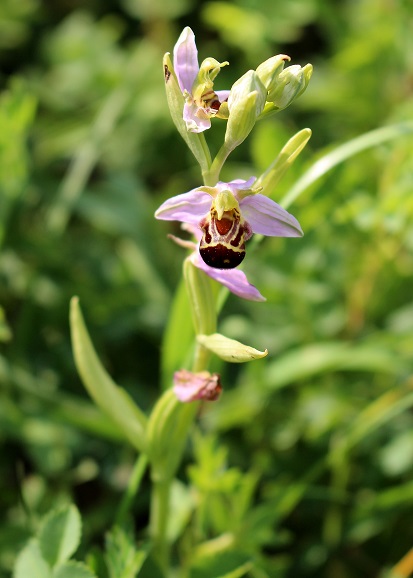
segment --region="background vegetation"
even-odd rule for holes
[[[0,577],[10,576],[15,557],[46,512],[57,505],[75,501],[83,517],[83,544],[75,557],[89,560],[100,577],[99,554],[106,532],[112,527],[135,460],[135,453],[88,398],[74,368],[68,326],[68,299],[78,294],[96,346],[109,371],[147,411],[159,395],[161,339],[180,274],[183,252],[165,237],[175,227],[153,220],[153,211],[166,198],[200,185],[198,168],[172,124],[166,104],[161,63],[186,24],[194,29],[201,59],[209,55],[231,62],[218,77],[223,88],[273,54],[288,53],[295,64],[313,63],[315,71],[307,92],[287,110],[255,127],[252,137],[233,154],[222,176],[226,180],[260,174],[297,130],[310,126],[314,136],[273,198],[280,200],[309,167],[339,145],[380,127],[411,121],[413,110],[413,6],[406,0],[237,0],[233,2],[184,0],[54,0],[3,0],[0,5],[0,274],[0,510]],[[239,551],[254,558],[257,569],[247,576],[358,578],[384,576],[413,546],[413,300],[413,139],[406,123],[398,138],[381,142],[346,160],[304,189],[290,209],[306,231],[303,240],[267,239],[248,252],[244,270],[268,300],[266,304],[246,303],[231,295],[221,319],[222,333],[271,352],[268,359],[241,367],[220,367],[225,391],[222,399],[204,410],[199,426],[204,433],[190,451],[174,516],[181,537],[176,564],[189,564],[194,534],[200,541],[234,533]],[[138,539],[148,520],[148,481],[146,477],[130,512]],[[217,148],[225,128],[218,120],[206,137]],[[199,567],[190,576],[203,576]]]

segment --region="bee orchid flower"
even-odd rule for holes
[[[227,114],[220,113],[221,104],[228,99],[230,90],[214,91],[214,80],[222,67],[228,64],[228,62],[220,63],[213,58],[208,58],[203,61],[200,68],[198,62],[198,52],[196,46],[194,32],[187,26],[181,34],[174,48],[173,55],[174,70],[181,90],[185,99],[183,117],[188,131],[198,133],[202,132],[211,127],[211,117],[218,117],[227,118]]]
[[[299,237],[304,234],[296,218],[276,203],[253,188],[256,178],[252,177],[247,181],[239,179],[228,182],[220,182],[214,187],[202,186],[171,198],[164,202],[155,213],[155,217],[162,220],[180,221],[198,227],[200,233],[199,254],[205,264],[210,268],[222,270],[231,270],[238,266],[245,257],[245,243],[255,232],[266,236],[285,237]]]
[[[183,229],[191,233],[197,241],[197,243],[190,241],[184,240],[173,235],[167,235],[179,245],[192,251],[188,257],[194,266],[200,269],[210,277],[224,286],[235,295],[244,299],[254,301],[264,301],[266,300],[254,285],[249,282],[244,272],[239,269],[219,269],[208,266],[203,260],[199,252],[199,243],[202,237],[202,232],[197,226],[185,223],[182,226]]]

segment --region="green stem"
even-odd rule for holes
[[[200,143],[204,153],[207,167],[207,169],[203,169],[201,166],[202,173],[207,173],[211,165],[212,161],[210,150],[206,141],[205,137],[203,133],[199,133],[198,135]]]
[[[151,505],[150,534],[152,538],[155,556],[163,572],[167,575],[169,567],[169,543],[167,537],[167,529],[169,516],[171,479],[165,480],[152,480]]]
[[[200,344],[198,342],[195,347],[194,357],[192,369],[193,372],[200,372],[206,370],[209,362],[210,356],[210,351]]]
[[[150,534],[152,538],[155,557],[166,576],[169,569],[169,559],[168,524],[170,512],[170,498],[172,478],[177,468],[176,464],[168,472],[167,477],[156,478],[156,470],[152,462],[152,483],[150,521]],[[190,301],[192,314],[196,333],[210,333],[216,325],[216,311],[213,293],[209,278],[191,264],[185,261],[184,268],[184,275]],[[224,156],[222,147],[215,160],[215,168],[212,172],[210,152],[204,136],[200,134],[199,140],[205,155],[207,167],[201,166],[202,174],[205,185],[213,185],[217,183],[222,165],[228,153]],[[180,424],[175,429],[175,433],[181,428],[178,437],[181,442],[185,441],[195,418],[199,404],[191,404],[186,419],[181,415]],[[208,364],[210,353],[204,346],[196,343],[192,371],[197,372],[205,370]],[[170,401],[165,397],[169,392],[164,395],[166,401],[162,406],[165,420],[170,407]],[[177,451],[177,439],[171,445],[170,452]],[[156,430],[158,438],[162,435],[157,426]],[[210,319],[213,310],[214,319]],[[182,452],[185,443],[182,443]],[[175,405],[178,403],[175,397]]]
[[[215,186],[219,180],[220,173],[224,163],[231,152],[231,150],[226,147],[225,142],[218,152],[212,163],[209,171],[204,173],[203,174],[204,180],[204,184],[208,186]]]
[[[121,525],[125,520],[126,516],[130,510],[134,499],[139,489],[142,478],[146,470],[148,459],[147,455],[142,453],[137,459],[130,477],[126,491],[121,501],[116,517],[116,524]]]

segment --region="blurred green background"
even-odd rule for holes
[[[294,132],[310,126],[314,137],[272,197],[278,201],[313,163],[335,147],[372,129],[413,119],[413,6],[409,0],[238,0],[231,2],[202,2],[194,0],[3,0],[0,4],[0,410],[0,577],[10,576],[14,559],[38,519],[52,506],[74,499],[84,519],[83,555],[101,543],[103,534],[112,524],[136,456],[87,397],[73,364],[68,326],[69,297],[78,294],[96,347],[110,373],[148,412],[159,394],[161,341],[185,254],[167,239],[167,233],[179,231],[173,224],[155,222],[153,212],[164,199],[200,185],[200,172],[170,120],[164,93],[162,55],[172,49],[184,25],[194,28],[201,60],[208,56],[231,62],[218,77],[218,88],[227,88],[243,73],[276,53],[290,54],[293,64],[313,63],[315,71],[307,92],[287,110],[256,126],[250,138],[231,156],[221,176],[225,180],[261,174]],[[244,302],[231,295],[221,316],[220,332],[270,352],[269,359],[240,367],[220,366],[225,392],[220,402],[210,405],[201,417],[201,429],[229,451],[213,464],[214,442],[196,455],[197,464],[188,476],[200,495],[214,495],[221,506],[237,495],[233,486],[212,486],[218,471],[229,467],[254,477],[254,543],[247,541],[264,573],[250,576],[359,578],[383,576],[413,546],[413,289],[413,136],[405,135],[349,158],[303,192],[289,210],[298,218],[306,235],[302,240],[268,239],[248,251],[244,270],[268,300],[265,304]],[[147,523],[149,483],[146,479],[133,508],[137,535]],[[206,136],[213,152],[219,148],[226,125],[217,119]],[[228,521],[211,516],[208,538],[226,532]],[[182,468],[181,479],[188,480],[187,468]]]

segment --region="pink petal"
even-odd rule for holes
[[[238,269],[220,269],[209,267],[202,259],[198,251],[190,256],[194,265],[203,270],[206,274],[220,283],[229,289],[229,291],[242,298],[253,301],[267,301],[265,299],[254,285],[250,284],[244,272]]]
[[[246,181],[242,179],[236,179],[229,182],[225,182],[219,181],[216,186],[219,191],[230,190],[239,201],[244,195],[237,195],[238,191],[242,191],[251,189],[256,179],[254,176]]]
[[[220,103],[221,103],[227,100],[229,96],[230,92],[230,90],[222,90],[218,91],[215,91],[216,96],[217,96]]]
[[[234,191],[239,190],[246,190],[251,189],[251,188],[256,180],[256,176],[252,176],[246,181],[242,179],[237,179],[233,180],[228,183],[227,183]]]
[[[197,133],[203,132],[211,127],[211,122],[209,117],[202,107],[198,107],[194,102],[188,103],[187,101],[184,105],[183,116],[183,120],[185,121],[188,131],[192,132]]]
[[[182,32],[174,48],[173,54],[174,56],[174,69],[178,79],[178,82],[182,92],[187,91],[190,93],[192,92],[192,86],[195,80],[199,70],[198,59],[198,54],[196,46],[194,32],[187,26]]]
[[[198,242],[200,241],[203,235],[203,233],[201,229],[200,229],[198,225],[196,225],[188,223],[183,223],[181,226],[182,229],[188,232],[193,235]]]
[[[211,207],[212,199],[210,194],[194,189],[189,192],[172,197],[167,200],[159,207],[155,213],[156,219],[165,220],[180,221],[196,225],[198,225],[199,221],[208,213]]]
[[[303,233],[299,223],[293,216],[275,202],[263,195],[259,194],[244,197],[240,202],[241,214],[251,227],[254,233],[262,234],[267,236],[290,237],[301,237]]]

